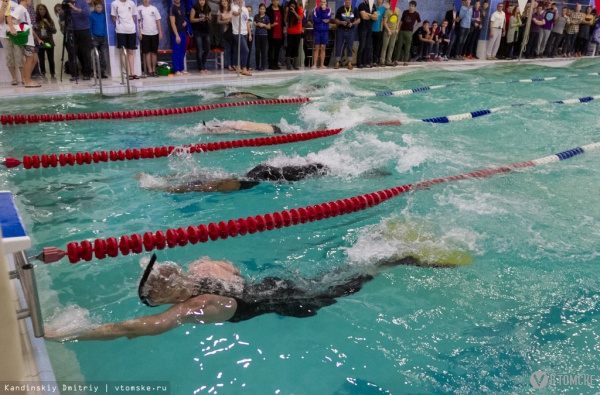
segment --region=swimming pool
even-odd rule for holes
[[[74,353],[85,381],[167,381],[173,394],[247,394],[492,393],[522,393],[534,391],[529,377],[539,369],[547,374],[595,374],[600,349],[597,316],[600,303],[598,265],[600,158],[595,152],[562,162],[488,178],[449,183],[402,195],[365,211],[289,228],[158,252],[159,259],[187,263],[203,255],[231,260],[249,278],[315,276],[340,267],[353,271],[395,254],[429,254],[433,251],[455,251],[472,256],[473,264],[455,269],[436,269],[404,266],[390,269],[353,295],[319,311],[316,317],[297,319],[267,315],[237,324],[185,326],[160,336],[140,339],[49,345],[58,380],[73,380],[77,370],[60,362],[65,354]],[[325,99],[305,104],[218,109],[201,113],[131,120],[106,120],[9,126],[2,129],[2,156],[118,149],[226,140],[248,136],[205,136],[200,121],[243,119],[279,124],[288,132],[348,126],[342,135],[289,145],[237,149],[162,159],[31,170],[3,169],[0,175],[1,186],[14,192],[36,250],[51,245],[63,248],[69,242],[196,225],[320,203],[414,182],[532,159],[598,141],[598,102],[568,105],[542,104],[542,100],[562,100],[598,94],[596,78],[585,74],[598,71],[598,61],[584,59],[567,68],[505,65],[466,70],[421,70],[384,80],[310,75],[274,86],[257,86],[247,89],[266,97],[321,96]],[[52,280],[40,291],[46,318],[58,311],[67,320],[89,313],[91,321],[114,322],[151,313],[137,299],[140,254],[70,265],[66,261],[38,268]],[[331,167],[332,175],[291,184],[264,184],[231,194],[170,194],[142,189],[134,174],[207,173],[216,176],[242,174],[260,162],[300,164],[305,156]],[[82,112],[173,107],[222,102],[223,85],[211,89],[170,94],[148,93],[128,98],[60,97],[40,105],[34,98],[7,103],[3,111],[23,113]],[[416,120],[528,102],[540,105],[511,107],[488,116],[445,124],[427,124]],[[441,84],[457,83],[447,88],[400,97],[355,98],[342,95],[360,91],[389,91]],[[398,118],[403,126],[356,126],[363,121]],[[555,391],[589,392],[589,387],[553,382]],[[495,82],[553,76],[555,81],[525,84]],[[57,294],[58,302],[44,298],[44,292]],[[416,233],[423,237],[416,240],[404,235]]]

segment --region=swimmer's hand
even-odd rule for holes
[[[139,180],[143,177],[145,173],[141,172],[136,173],[133,177],[133,179]]]

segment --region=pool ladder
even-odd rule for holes
[[[18,319],[24,319],[30,316],[35,337],[44,337],[44,329],[43,322],[34,271],[34,266],[29,263],[28,259],[23,251],[13,253],[15,270],[9,272],[9,279],[19,279],[21,283],[27,306],[22,306],[16,311]]]
[[[103,93],[102,86],[101,69],[100,62],[100,56],[97,48],[93,48],[91,51],[92,67],[93,68],[94,82],[93,86],[97,86],[99,87],[100,95],[104,94]]]
[[[125,48],[121,48],[121,54],[120,58],[121,68],[120,66],[121,74],[121,85],[126,85],[127,90],[127,94],[131,94],[130,80],[129,77],[131,73],[129,69],[129,63],[128,58],[127,51]],[[123,59],[125,59],[125,65],[123,65]]]

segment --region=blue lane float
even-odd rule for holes
[[[489,109],[473,111],[468,113],[458,114],[440,117],[420,119],[420,121],[428,123],[448,123],[453,121],[476,118],[498,112],[504,109],[512,107],[516,107],[532,105],[559,104],[569,104],[586,103],[600,99],[600,95],[598,96],[593,96],[575,99],[562,100],[549,102],[550,101],[542,101],[534,103],[527,103],[513,104],[509,106],[505,106]]]

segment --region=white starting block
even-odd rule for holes
[[[12,193],[9,191],[0,191],[0,225],[1,227],[5,253],[8,254],[28,250],[31,246],[31,241],[25,230],[25,228],[17,210]]]

